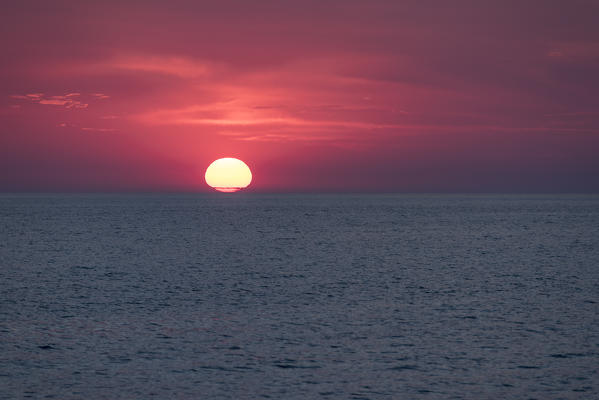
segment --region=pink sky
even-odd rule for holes
[[[252,169],[254,177],[250,191],[538,192],[599,192],[599,2],[590,1],[256,1],[210,1],[100,1],[23,1],[4,6],[0,21],[2,54],[0,66],[0,191],[209,191],[202,176],[209,163],[220,157],[241,157]]]

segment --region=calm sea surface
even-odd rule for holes
[[[0,195],[0,399],[37,398],[74,399],[314,399],[599,399],[599,196],[472,196],[348,195],[239,195],[126,196],[98,195]]]

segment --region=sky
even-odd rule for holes
[[[3,4],[0,19],[0,191],[127,191],[208,192],[203,173],[211,162],[222,157],[239,157],[251,167],[254,179],[247,191],[264,192],[599,192],[599,0],[414,1],[346,0],[258,1],[234,0],[204,1],[23,1]]]

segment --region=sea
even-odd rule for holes
[[[599,399],[599,195],[508,195],[290,194],[0,194],[0,399],[568,399]]]

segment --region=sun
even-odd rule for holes
[[[205,173],[205,179],[207,184],[218,191],[223,192],[235,192],[248,186],[252,180],[252,174],[249,167],[241,160],[234,158],[220,158],[210,164]]]

